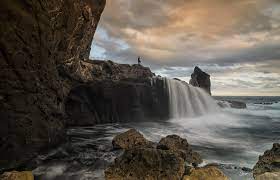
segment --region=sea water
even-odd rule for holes
[[[273,143],[280,142],[280,97],[213,97],[217,100],[234,100],[246,102],[248,108],[244,109],[223,108],[216,111],[212,111],[199,116],[176,116],[168,121],[148,122],[121,123],[106,124],[89,127],[77,127],[68,129],[68,134],[69,142],[50,152],[37,158],[38,167],[34,169],[33,173],[40,178],[48,180],[49,179],[104,179],[104,170],[122,151],[112,151],[111,142],[114,136],[131,128],[135,128],[141,132],[146,138],[157,143],[163,137],[172,134],[176,134],[187,139],[194,149],[202,155],[204,161],[202,165],[210,163],[218,163],[223,172],[234,180],[245,179],[252,179],[252,173],[248,170],[243,171],[241,167],[252,168],[257,161],[259,155],[263,154],[265,150],[271,149]]]

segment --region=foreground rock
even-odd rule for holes
[[[201,168],[195,169],[190,170],[190,175],[187,175],[183,177],[183,180],[229,180],[229,178],[224,175],[218,168],[214,167],[205,167]]]
[[[196,166],[201,163],[202,163],[202,159],[200,155],[192,150],[186,139],[184,139],[176,135],[170,135],[166,137],[161,139],[157,146],[158,149],[169,150],[173,152],[182,158],[189,163],[194,165],[195,166]]]
[[[170,180],[168,179],[176,180],[180,180],[184,173],[184,161],[173,153],[169,151],[159,150],[161,149],[143,148],[137,149],[132,149],[125,151],[123,155],[115,160],[114,164],[108,167],[105,172],[105,177],[107,180],[134,179],[146,179],[153,180],[161,179]]]
[[[10,172],[5,172],[4,174],[0,175],[0,179],[3,180],[34,180],[34,177],[31,171],[24,171],[22,172],[12,171]]]
[[[197,66],[194,68],[194,72],[191,75],[191,80],[190,78],[189,84],[193,85],[194,86],[199,87],[203,89],[211,95],[211,86],[210,75],[204,72],[198,67]]]
[[[253,170],[253,174],[255,178],[260,178],[269,176],[277,176],[277,174],[279,178],[280,166],[280,145],[279,143],[275,143],[272,148],[271,150],[267,150],[262,156],[260,156],[258,161],[256,165],[254,166]],[[273,173],[271,174],[262,175],[267,172],[269,173]],[[275,174],[276,172],[276,175]]]
[[[114,149],[123,149],[125,150],[135,148],[148,147],[152,148],[153,145],[152,142],[149,141],[145,139],[143,135],[136,130],[134,129],[130,129],[130,130],[124,133],[122,133],[118,135],[112,140],[112,144]]]
[[[117,136],[112,140],[113,147],[117,148],[121,148],[125,150],[123,154],[119,157],[115,159],[115,162],[108,167],[105,172],[105,176],[108,180],[112,179],[116,180],[121,179],[166,179],[182,179],[183,176],[186,170],[185,167],[185,163],[187,162],[196,166],[203,161],[202,160],[199,154],[192,151],[192,150],[186,139],[184,139],[176,135],[171,135],[161,139],[157,146],[152,145],[155,143],[150,142],[143,137],[144,136],[134,129],[130,130]]]
[[[259,175],[257,175],[255,179],[258,180],[279,180],[280,178],[280,172],[266,172],[266,173]]]

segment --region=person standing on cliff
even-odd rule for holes
[[[139,55],[138,58],[138,65],[141,65],[141,59]]]

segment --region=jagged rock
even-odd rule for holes
[[[66,112],[69,118],[66,125],[73,126],[81,126],[98,124],[103,123],[136,121],[165,119],[169,119],[169,108],[168,93],[164,86],[164,81],[161,79],[154,79],[153,85],[151,85],[151,79],[147,77],[143,78],[134,78],[124,80],[107,80],[97,81],[85,84],[81,84],[74,87],[70,92],[66,101],[65,106]],[[119,76],[123,76],[120,73]],[[133,77],[133,75],[129,76]]]
[[[107,168],[105,172],[105,176],[106,180],[110,180],[133,179],[144,179],[155,180],[160,179],[167,180],[171,179],[173,180],[177,180],[181,179],[184,173],[184,163],[183,159],[179,157],[172,152],[158,149],[146,148],[140,148],[138,149],[132,149],[125,151],[121,157],[116,158],[115,162]]]
[[[188,144],[187,140],[176,135],[170,135],[166,137],[161,139],[157,146],[158,149],[169,150],[175,153],[182,158],[187,161],[187,162],[196,166],[201,163],[202,163],[202,159],[200,155],[192,150],[190,145]]]
[[[1,96],[0,101],[0,170],[4,168],[14,167],[34,156],[38,150],[47,148],[61,142],[64,137],[65,114],[64,113],[64,99],[70,88],[64,84],[58,72],[57,68],[62,64],[70,62],[78,63],[89,56],[92,39],[105,4],[105,0],[31,0],[1,0],[0,5],[1,18],[0,61],[0,92]]]
[[[218,168],[211,166],[207,167],[205,167],[196,169],[192,169],[189,175],[184,176],[183,179],[184,180],[229,180],[229,178],[224,175]]]
[[[253,169],[253,174],[255,178],[258,176],[267,172],[280,172],[280,144],[278,143],[274,143],[272,149],[270,150],[265,151],[263,155],[258,157],[260,158],[259,159]]]
[[[0,179],[3,180],[34,180],[34,177],[31,171],[26,171],[20,172],[16,171],[13,171],[9,172],[5,172],[4,174],[0,175]]]
[[[258,175],[254,178],[257,180],[279,180],[280,178],[280,172],[266,172],[266,173],[259,175]]]
[[[211,95],[211,86],[210,75],[204,72],[198,67],[197,66],[194,68],[194,72],[191,75],[191,80],[190,78],[189,84],[193,85],[194,86],[199,87],[203,89]]]
[[[148,147],[153,147],[153,143],[145,139],[144,136],[135,129],[131,129],[114,137],[113,141],[112,139],[112,144],[114,149],[125,149],[125,150],[133,148]]]

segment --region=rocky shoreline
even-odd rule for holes
[[[23,172],[19,173],[11,170],[29,170],[26,165],[35,157],[43,151],[47,151],[66,141],[65,131],[69,126],[86,126],[114,122],[148,120],[163,120],[169,118],[169,112],[167,92],[164,87],[164,80],[155,77],[149,68],[138,65],[117,64],[111,61],[98,61],[89,59],[90,46],[101,15],[106,4],[106,0],[63,0],[59,1],[51,0],[46,1],[40,0],[36,1],[4,0],[0,2],[2,26],[1,28],[0,95],[0,172],[9,171],[2,175],[2,179],[9,179],[23,178],[32,179],[30,172]],[[194,179],[205,174],[226,179],[220,170],[213,166],[197,167],[202,161],[200,155],[192,150],[187,140],[175,135],[168,136],[157,143],[147,141],[143,136],[133,129],[130,136],[123,134],[124,137],[116,137],[113,142],[114,148],[125,149],[124,154],[118,158],[106,171],[106,179],[122,178],[131,176],[136,178],[145,175],[149,178]],[[279,144],[275,144],[272,150],[265,153],[260,159],[253,171],[257,180],[259,176],[279,176]],[[192,76],[191,84],[202,88],[211,95],[211,84],[209,75],[196,67]],[[243,108],[247,106],[236,102],[230,102],[232,107]],[[185,162],[189,164],[189,168],[185,168]],[[130,160],[131,164],[126,164]],[[147,162],[149,166],[145,166]]]

